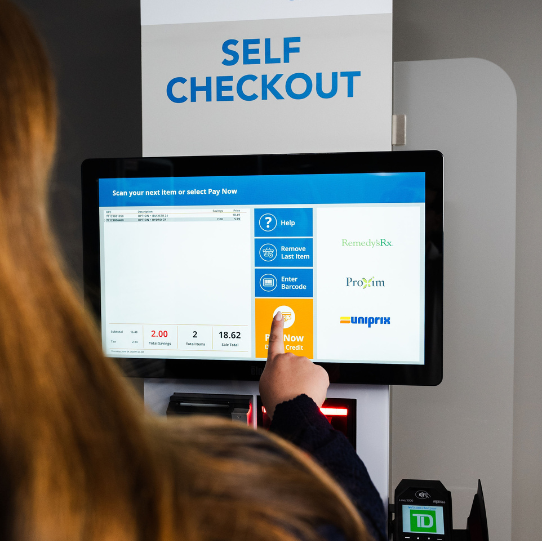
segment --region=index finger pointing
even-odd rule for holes
[[[284,339],[283,335],[284,319],[282,314],[279,310],[273,319],[269,340],[268,357],[268,361],[273,359],[280,354],[284,354]]]

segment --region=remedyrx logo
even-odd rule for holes
[[[377,239],[373,240],[371,239],[364,241],[353,241],[346,239],[341,239],[341,247],[359,247],[366,248],[385,247],[389,247],[393,246],[392,242],[386,239]]]
[[[362,317],[358,316],[356,317],[344,316],[340,318],[340,323],[343,324],[366,325],[370,328],[375,325],[383,324],[386,325],[391,325],[391,317]]]
[[[385,280],[375,280],[374,277],[368,278],[370,279],[362,278],[358,280],[348,277],[346,279],[346,287],[359,287],[363,289],[374,287],[385,287]]]

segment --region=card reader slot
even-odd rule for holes
[[[250,425],[250,416],[252,400],[252,395],[228,395],[185,393],[174,393],[170,398],[166,414],[168,416],[205,415],[213,415],[245,423]]]

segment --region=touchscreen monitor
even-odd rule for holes
[[[133,160],[89,160],[83,164],[83,199],[85,222],[85,277],[87,293],[100,319],[104,354],[123,360],[122,365],[145,375],[172,375],[196,377],[253,379],[259,375],[267,355],[271,319],[279,310],[284,314],[284,351],[306,356],[327,368],[334,381],[352,382],[434,384],[441,380],[442,214],[442,156],[437,152],[137,159]]]

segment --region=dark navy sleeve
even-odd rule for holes
[[[288,440],[307,452],[328,471],[349,495],[359,511],[369,531],[377,541],[386,541],[386,518],[381,498],[370,478],[365,466],[348,440],[342,433],[334,429],[312,399],[305,395],[300,395],[294,399],[277,405],[270,428],[272,432]]]

